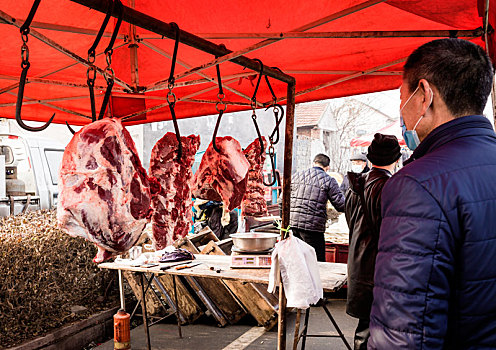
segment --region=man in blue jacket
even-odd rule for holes
[[[496,349],[496,185],[494,179],[496,172],[496,135],[490,123],[482,114],[490,92],[494,73],[490,59],[480,47],[470,42],[458,39],[441,39],[424,44],[412,53],[405,64],[400,98],[405,142],[414,152],[407,165],[389,180],[383,189],[382,200],[382,222],[375,271],[374,299],[371,313],[369,349]]]
[[[295,236],[301,239],[310,245],[315,249],[318,261],[325,261],[325,244],[324,233],[326,228],[327,216],[327,202],[330,201],[337,211],[344,212],[345,199],[336,180],[326,173],[329,169],[330,159],[327,155],[321,154],[317,154],[314,159],[313,167],[293,174],[291,182],[290,221],[290,225]]]

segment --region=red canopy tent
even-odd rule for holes
[[[218,58],[225,88],[228,111],[250,109],[255,72],[226,60],[242,56],[261,59],[266,66],[277,67],[296,78],[296,103],[398,88],[401,82],[401,68],[404,60],[415,47],[434,38],[452,36],[467,38],[484,47],[484,11],[489,4],[488,24],[495,24],[496,10],[493,1],[441,0],[435,2],[423,0],[386,0],[300,1],[264,0],[219,2],[209,2],[194,0],[178,2],[122,0],[125,5],[164,22],[176,22],[181,29],[217,44],[223,43],[231,54]],[[33,22],[29,42],[31,67],[29,71],[22,111],[23,120],[45,121],[56,111],[55,122],[82,125],[89,122],[90,109],[89,94],[86,86],[87,52],[103,20],[107,1],[87,0],[42,0]],[[114,115],[125,116],[147,110],[127,123],[134,124],[171,119],[166,102],[167,83],[174,40],[123,22],[115,47],[112,62],[116,77],[113,93]],[[213,55],[180,43],[174,91],[178,99],[176,110],[178,119],[216,113],[217,90]],[[0,117],[14,118],[17,85],[21,70],[21,37],[18,29],[29,12],[32,1],[15,2],[3,0],[0,9],[0,34],[3,39],[0,61]],[[106,84],[101,74],[96,75],[96,105],[99,109]],[[270,79],[276,94],[284,105],[286,84]],[[270,102],[272,98],[268,88],[262,83],[257,99],[261,103]],[[98,55],[106,46],[113,28],[112,19],[97,50]],[[106,65],[103,54],[96,57],[96,65],[102,72]],[[494,39],[491,33],[488,39],[492,58]]]
[[[122,0],[126,6],[123,11],[123,25],[115,42],[112,66],[116,76],[111,105],[113,117],[132,117],[126,124],[145,123],[171,119],[166,97],[168,89],[167,79],[170,71],[175,31],[169,22],[176,22],[181,30],[174,89],[177,99],[176,114],[179,119],[216,113],[217,91],[215,64],[220,66],[229,112],[249,109],[254,89],[253,83],[260,66],[253,58],[259,58],[264,63],[264,73],[271,78],[273,88],[279,103],[288,103],[284,159],[283,204],[283,228],[289,224],[289,202],[295,89],[293,75],[296,79],[296,102],[312,101],[397,88],[401,85],[401,67],[407,56],[421,44],[438,37],[462,37],[488,48],[491,57],[496,59],[492,29],[496,22],[496,0],[437,0],[345,0],[339,1],[317,0],[312,1],[262,0],[205,1],[195,0],[175,2],[140,0]],[[83,125],[92,121],[87,83],[87,53],[103,20],[108,1],[94,0],[43,0],[34,18],[29,36],[30,66],[22,107],[22,120],[46,121],[56,111],[54,122]],[[3,39],[0,61],[0,117],[14,118],[18,83],[21,72],[21,36],[18,29],[31,9],[32,1],[17,2],[1,0],[0,13],[0,35]],[[102,51],[107,45],[113,25],[109,25],[97,50],[96,107],[100,106],[106,84],[102,76],[106,64]],[[283,288],[280,289],[278,349],[285,348],[285,308]],[[272,94],[263,83],[257,94],[257,108],[271,104]],[[279,67],[283,73],[268,67]]]
[[[406,146],[405,142],[402,136],[401,129],[399,121],[397,121],[380,129],[373,133],[367,134],[359,137],[353,138],[350,142],[350,147],[368,147],[372,141],[374,137],[375,133],[379,133],[387,135],[393,135],[397,137],[400,145]]]

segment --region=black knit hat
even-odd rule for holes
[[[373,140],[368,148],[368,152],[367,157],[373,165],[384,166],[390,165],[399,159],[401,155],[400,148],[397,138],[393,135],[385,135],[378,133],[376,133]]]

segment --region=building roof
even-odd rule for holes
[[[296,127],[314,126],[318,125],[328,106],[329,102],[313,103],[297,104],[295,107],[295,123]]]

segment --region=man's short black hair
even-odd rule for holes
[[[317,154],[314,159],[314,163],[316,163],[322,166],[323,167],[328,167],[330,163],[330,159],[327,155],[323,154]]]
[[[404,67],[403,79],[408,83],[408,89],[412,92],[416,89],[421,79],[425,79],[436,87],[451,113],[456,117],[473,114],[482,114],[491,90],[493,75],[493,66],[488,56],[480,46],[466,40],[450,38],[431,41],[417,48],[408,58]]]

